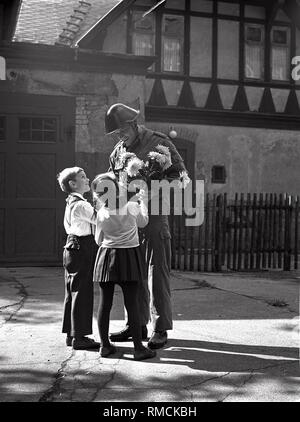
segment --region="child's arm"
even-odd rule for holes
[[[88,223],[96,225],[97,212],[96,214],[96,212],[90,203],[86,201],[78,201],[76,205],[73,210],[73,218],[79,219],[88,222]]]
[[[109,218],[109,212],[105,207],[103,204],[98,210],[97,213],[96,221],[95,240],[99,247],[103,241],[104,237],[104,234],[102,226],[104,221]]]
[[[141,200],[139,200],[139,202],[140,203],[131,201],[128,203],[129,207],[129,212],[133,215],[135,216],[137,224],[138,227],[142,228],[146,226],[148,224],[149,220],[148,213],[148,209],[145,202]]]

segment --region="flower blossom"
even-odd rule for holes
[[[189,183],[190,183],[191,179],[189,177],[187,172],[186,171],[182,171],[181,173],[180,171],[180,179],[179,184],[180,182],[180,188],[181,186],[184,190]]]
[[[130,152],[125,151],[123,152],[119,155],[119,159],[122,164],[125,164],[127,160],[131,159],[137,156],[135,154]]]
[[[163,168],[165,166],[166,162],[166,157],[165,155],[158,152],[151,151],[148,155],[150,158],[151,159],[158,162],[161,166]]]
[[[156,146],[156,149],[162,154],[166,157],[166,159],[165,163],[163,167],[163,170],[165,170],[169,168],[172,165],[171,154],[168,147],[160,144]]]
[[[136,156],[128,160],[125,170],[130,177],[136,177],[138,173],[144,166],[144,162],[137,157]]]

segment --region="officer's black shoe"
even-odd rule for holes
[[[113,342],[119,342],[132,340],[132,337],[130,329],[127,325],[124,329],[119,332],[110,334],[110,340]],[[142,326],[142,340],[147,340],[148,337],[147,328],[146,326]]]
[[[152,334],[150,339],[148,343],[148,347],[151,349],[158,349],[163,347],[167,342],[168,337],[167,336],[167,331],[154,331]]]

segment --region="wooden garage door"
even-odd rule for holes
[[[64,203],[64,195],[58,188],[56,180],[56,174],[65,167],[74,165],[75,149],[74,130],[75,103],[73,98],[52,96],[1,94],[0,115],[0,262],[5,264],[36,265],[55,264],[61,261],[63,234],[62,224]]]

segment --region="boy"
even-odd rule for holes
[[[93,307],[93,270],[97,246],[95,242],[93,233],[94,231],[93,227],[96,223],[96,213],[90,203],[83,197],[84,193],[89,192],[90,188],[89,181],[83,169],[79,167],[66,168],[58,174],[57,179],[61,189],[68,194],[64,218],[64,227],[67,234],[67,239],[63,254],[63,264],[65,271],[65,295],[63,315],[63,323],[62,332],[67,334],[66,341],[67,346],[72,346],[74,350],[92,349],[99,348],[100,344],[86,336],[92,333]]]

